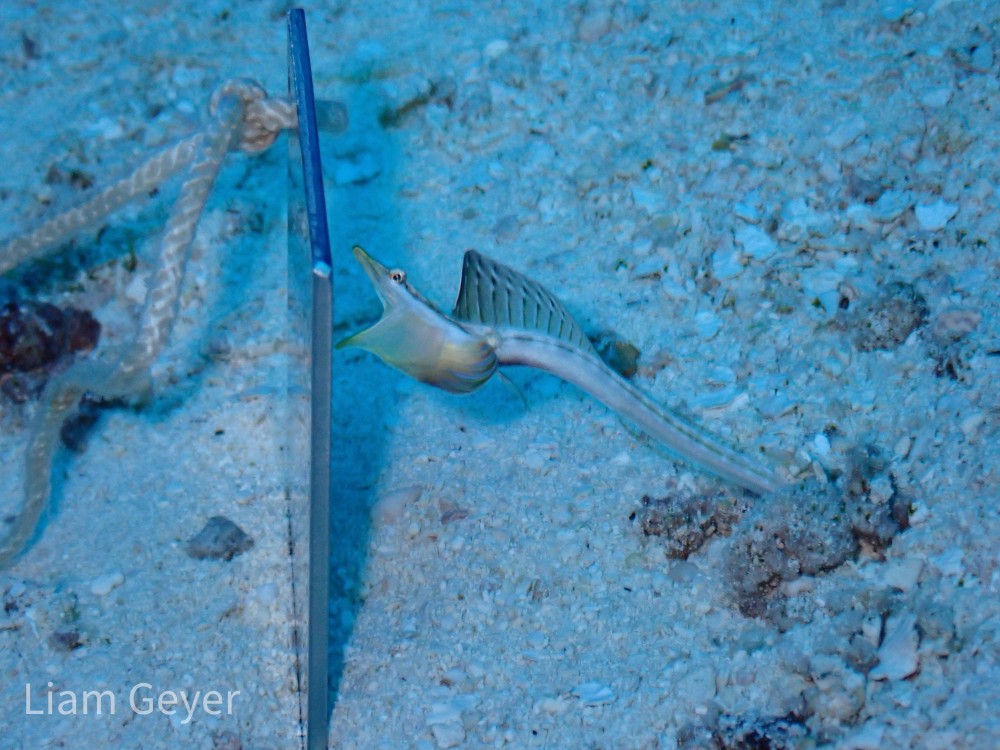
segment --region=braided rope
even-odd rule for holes
[[[198,133],[151,155],[130,173],[112,183],[81,203],[44,221],[28,232],[13,238],[0,246],[0,275],[26,261],[44,254],[131,200],[136,196],[151,191],[172,175],[188,166],[196,153],[202,134]]]
[[[255,154],[271,146],[282,130],[296,126],[295,105],[284,99],[269,99],[259,84],[237,78],[221,85],[211,97],[209,122],[202,130],[144,161],[131,175],[112,184],[88,201],[44,223],[35,230],[0,247],[0,273],[49,248],[184,167],[190,168],[162,236],[159,263],[148,292],[137,333],[132,343],[114,364],[83,359],[46,383],[27,445],[25,496],[22,509],[0,543],[0,569],[19,554],[34,533],[50,497],[52,464],[63,422],[86,391],[104,398],[120,398],[138,393],[149,383],[148,370],[164,347],[177,314],[179,296],[198,222],[227,152],[233,149]]]

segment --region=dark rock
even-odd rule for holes
[[[928,315],[928,306],[925,299],[912,285],[902,282],[892,282],[884,286],[876,298],[863,305],[850,316],[848,324],[854,331],[854,344],[860,351],[887,350],[896,348],[904,342],[912,331],[924,324]]]
[[[186,553],[195,559],[218,559],[229,561],[235,556],[249,550],[254,544],[253,539],[232,521],[224,516],[213,516],[208,521],[203,529],[186,542]]]

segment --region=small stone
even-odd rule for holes
[[[378,116],[379,122],[383,127],[390,128],[400,126],[408,115],[422,107],[432,100],[435,92],[435,84],[421,73],[416,72],[386,82],[383,94],[385,98],[385,103]]]
[[[867,131],[867,124],[864,118],[860,116],[856,116],[837,125],[825,138],[825,142],[832,148],[836,150],[842,150],[851,144]]]
[[[49,636],[49,644],[57,651],[69,652],[85,645],[83,640],[79,631],[75,630],[61,630],[53,633]]]
[[[984,43],[977,46],[970,56],[970,63],[972,68],[980,72],[986,72],[992,68],[994,60],[994,51],[988,43]]]
[[[522,459],[523,464],[529,469],[533,471],[539,471],[544,468],[548,460],[547,456],[536,450],[529,450],[524,455]]]
[[[854,732],[837,744],[838,750],[880,750],[883,746],[883,741],[884,727],[870,723],[860,729]]]
[[[380,174],[382,167],[375,154],[365,148],[349,153],[339,155],[334,159],[332,172],[335,184],[341,186],[355,184],[363,184],[372,180]]]
[[[775,419],[783,416],[791,412],[796,407],[797,403],[789,398],[783,391],[761,400],[758,405],[758,410],[762,416],[768,419]]]
[[[147,286],[145,277],[137,274],[133,276],[123,291],[123,296],[130,302],[137,305],[143,303],[147,294]]]
[[[918,204],[915,209],[915,214],[920,228],[926,231],[936,231],[942,229],[957,213],[959,206],[955,204],[950,204],[940,199],[932,204]]]
[[[932,557],[931,563],[942,575],[958,579],[962,578],[965,574],[966,570],[964,562],[964,551],[955,547]]]
[[[898,461],[904,459],[908,456],[913,443],[912,437],[905,435],[898,440],[894,447],[893,451]]]
[[[946,106],[950,100],[953,92],[950,88],[939,88],[927,93],[921,97],[921,103],[926,106],[932,108],[942,108]]]
[[[736,375],[732,368],[726,366],[718,365],[710,370],[706,377],[706,383],[719,387],[736,385]]]
[[[694,408],[705,411],[719,411],[744,404],[748,399],[745,393],[733,386],[729,386],[715,390],[706,391],[699,395],[694,397],[691,403]]]
[[[433,736],[437,747],[443,749],[461,746],[467,737],[462,721],[462,714],[461,705],[456,701],[435,703],[431,707],[425,721]]]
[[[603,360],[614,370],[626,378],[631,378],[636,374],[638,367],[638,359],[641,353],[639,349],[629,342],[619,337],[614,332],[603,332],[593,340],[595,347]]]
[[[577,34],[580,41],[587,42],[595,42],[609,33],[612,26],[612,18],[610,8],[601,3],[597,3],[591,6],[585,6],[585,11],[578,25]]]
[[[878,651],[879,663],[871,672],[869,677],[874,680],[888,680],[892,681],[904,679],[916,673],[919,667],[919,657],[918,652],[919,636],[916,630],[916,616],[909,612],[890,618],[887,624],[887,635]]]
[[[903,20],[915,11],[915,3],[911,0],[883,0],[880,4],[880,13],[883,19],[889,22],[897,23]]]
[[[712,256],[712,265],[713,275],[720,280],[726,280],[738,276],[743,270],[743,265],[741,261],[741,254],[731,245],[717,249]]]
[[[422,489],[421,485],[410,485],[405,487],[389,491],[380,495],[376,501],[371,513],[372,520],[379,526],[387,525],[399,520],[408,505],[415,503],[421,497]]]
[[[256,587],[251,594],[253,600],[255,604],[263,608],[271,608],[278,600],[279,592],[279,588],[277,584],[273,582],[266,582]]]
[[[947,309],[939,314],[932,327],[932,333],[934,338],[944,341],[956,341],[966,336],[978,327],[982,319],[982,312],[969,308],[956,308]]]
[[[738,202],[733,205],[732,209],[733,215],[751,224],[758,223],[761,219],[761,210],[759,206],[755,204],[751,204],[744,202]]]
[[[971,440],[975,435],[981,425],[985,423],[987,417],[985,413],[981,411],[976,411],[961,420],[959,427],[967,440]]]
[[[231,520],[223,516],[212,516],[202,530],[188,540],[185,548],[188,555],[196,559],[218,559],[229,561],[235,556],[244,552],[253,547],[253,539]]]
[[[894,221],[906,211],[914,203],[909,192],[894,190],[886,190],[871,206],[873,216],[878,222],[887,223]]]
[[[859,350],[864,351],[895,349],[903,343],[915,329],[924,324],[928,313],[928,306],[924,297],[910,284],[903,282],[891,282],[884,285],[879,295],[868,303],[860,306],[849,316],[854,329],[854,343]]]
[[[696,327],[697,334],[701,340],[707,341],[714,337],[722,329],[723,323],[721,318],[713,312],[709,310],[705,310],[696,314],[694,320]]]
[[[919,558],[910,557],[892,561],[884,566],[883,580],[890,586],[904,592],[912,589],[917,583],[924,564]]]
[[[780,221],[777,231],[779,239],[792,242],[798,242],[803,240],[821,227],[824,222],[823,217],[811,208],[803,197],[799,196],[790,200],[781,208]]]
[[[765,260],[775,254],[778,249],[778,245],[768,234],[758,227],[751,225],[744,225],[734,232],[735,241],[742,246],[745,253],[758,260]]]
[[[643,210],[650,215],[657,213],[662,207],[664,202],[662,194],[654,191],[633,187],[631,191],[633,202],[636,207]]]
[[[821,457],[825,457],[830,453],[831,445],[827,436],[823,433],[817,433],[812,441],[813,447],[817,455]]]
[[[223,731],[214,735],[212,739],[213,741],[212,750],[243,750],[242,742],[237,735],[229,731]]]
[[[484,57],[489,60],[494,60],[502,56],[509,50],[510,46],[508,41],[502,39],[498,39],[490,42],[484,47],[483,52]]]
[[[873,613],[869,613],[862,621],[861,628],[861,635],[873,646],[878,646],[882,625],[881,617],[877,614]]]
[[[611,688],[597,681],[589,681],[576,686],[571,692],[577,696],[581,704],[585,706],[597,706],[609,704],[615,701],[616,697]]]
[[[118,572],[114,572],[96,577],[91,583],[90,589],[92,594],[96,596],[105,596],[124,582],[124,577],[122,573]]]
[[[570,703],[561,697],[547,697],[538,701],[534,706],[538,711],[549,714],[556,715],[564,713],[569,707]]]

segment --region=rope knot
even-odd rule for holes
[[[231,150],[239,150],[248,153],[258,153],[270,147],[281,132],[297,125],[297,116],[295,104],[290,100],[279,97],[269,97],[264,89],[256,82],[246,79],[233,79],[224,83],[213,93],[209,106],[209,113],[215,118],[223,99],[237,98],[242,114],[242,123],[236,140]]]

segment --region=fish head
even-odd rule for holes
[[[492,346],[484,338],[471,334],[455,321],[442,314],[410,285],[403,269],[386,267],[356,245],[352,252],[369,278],[383,306],[383,313],[375,324],[342,340],[336,345],[337,349],[349,346],[359,347],[377,356],[388,364],[421,381],[454,393],[468,393],[477,389],[490,377],[497,367],[497,360]]]

